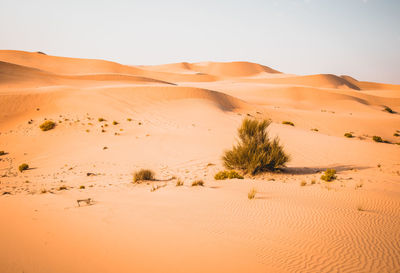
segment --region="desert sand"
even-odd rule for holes
[[[0,157],[0,273],[25,272],[33,273],[102,272],[400,272],[400,144],[400,137],[393,136],[400,130],[400,86],[360,81],[349,76],[331,75],[292,75],[258,64],[246,62],[219,63],[215,62],[169,64],[156,66],[130,66],[108,61],[57,57],[34,52],[0,50],[0,149],[6,153]],[[237,128],[245,117],[272,119],[269,134],[279,137],[291,159],[284,171],[216,182],[213,175],[224,168],[220,156],[236,142]],[[158,180],[139,184],[132,183],[132,173],[142,168],[153,169]],[[337,169],[337,179],[331,182],[320,180],[321,174],[328,168]],[[38,126],[45,120],[56,121],[54,130],[41,131]],[[258,190],[255,199],[249,200],[246,195],[252,187]],[[77,199],[93,199],[91,204],[78,206]],[[204,187],[190,187],[193,180],[205,181]],[[18,172],[18,166],[23,163],[29,164],[29,170]],[[379,136],[387,142],[379,143],[372,140],[372,136]],[[175,186],[178,178],[185,182],[182,187]],[[284,125],[281,121],[292,121],[295,126]],[[156,185],[162,186],[154,192],[150,190]],[[350,131],[354,138],[343,137]],[[384,111],[385,107],[391,108],[395,113]]]

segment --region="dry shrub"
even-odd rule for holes
[[[232,150],[226,151],[222,159],[226,168],[231,169],[236,169],[241,170],[246,173],[250,173],[253,175],[262,172],[269,171],[273,171],[285,166],[285,165],[289,160],[289,156],[284,151],[283,147],[280,145],[278,136],[272,140],[271,140],[268,134],[267,129],[270,124],[270,121],[266,120],[259,121],[245,118],[243,121],[241,126],[238,130],[239,140],[237,145],[233,146]]]
[[[145,181],[154,180],[154,176],[155,176],[153,171],[148,169],[142,169],[134,173],[133,183],[140,183],[140,181]]]

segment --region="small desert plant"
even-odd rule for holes
[[[301,181],[300,186],[306,186],[307,184],[307,182],[305,181]]]
[[[252,188],[248,193],[248,199],[250,199],[250,200],[255,198],[257,192],[255,188]]]
[[[389,113],[393,113],[391,114],[395,113],[390,107],[386,106],[384,107],[384,111],[385,111]]]
[[[81,189],[85,189],[85,187],[86,186],[82,185],[78,188]]]
[[[41,192],[41,194],[43,194],[47,193],[47,190],[46,189],[42,189]]]
[[[313,179],[311,182],[312,185],[316,184],[316,180]]]
[[[127,121],[131,122],[133,120],[131,118],[127,118]]]
[[[363,183],[359,183],[355,185],[355,189],[362,188],[363,187]]]
[[[393,134],[393,136],[398,137],[400,137],[400,134],[396,132],[396,133]],[[1,152],[0,151],[0,153],[1,153]]]
[[[3,151],[0,151],[0,156],[7,154],[4,152],[6,151],[1,150]]]
[[[47,131],[53,129],[56,125],[56,123],[52,121],[48,120],[44,122],[38,127],[43,131]]]
[[[323,175],[321,177],[322,180],[329,182],[336,179],[336,170],[334,169],[327,169]]]
[[[18,168],[20,172],[22,172],[29,169],[29,165],[25,163],[22,164],[18,167],[20,168]]]
[[[178,179],[176,183],[177,188],[179,186],[183,186],[184,184],[184,182],[182,180]]]
[[[372,139],[376,142],[383,142],[383,139],[379,136],[373,136],[373,138]]]
[[[320,131],[316,128],[312,128],[311,131],[319,132],[317,131]]]
[[[59,191],[63,190],[67,190],[68,189],[67,186],[63,185],[58,188]]]
[[[112,125],[113,124],[114,125],[118,125],[119,123],[117,121],[113,121]]]
[[[282,124],[286,125],[295,126],[293,122],[289,121],[282,121]]]
[[[235,178],[239,179],[243,179],[243,176],[242,176],[234,170],[228,171],[224,170],[226,171],[221,171],[216,174],[215,173],[214,179],[217,180],[233,179]]]
[[[345,133],[344,136],[348,138],[353,138],[353,137],[352,133]]]
[[[98,121],[101,122],[106,121],[104,118],[98,118]]]
[[[197,181],[193,181],[191,185],[192,187],[195,186],[204,186],[204,182],[201,180],[195,180]]]
[[[140,183],[140,181],[145,181],[154,180],[154,172],[148,169],[142,169],[134,173],[133,183]]]
[[[243,121],[241,126],[238,130],[239,139],[239,143],[232,148],[232,150],[226,151],[222,158],[226,168],[242,170],[246,173],[256,174],[262,172],[269,171],[273,171],[285,166],[285,163],[289,161],[289,156],[284,151],[282,146],[281,146],[277,137],[271,140],[266,129],[271,123],[267,120],[259,121],[245,118]]]

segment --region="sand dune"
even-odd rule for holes
[[[215,62],[193,63],[181,62],[183,63],[177,63],[164,65],[154,66],[142,66],[147,70],[168,72],[167,71],[179,73],[201,73],[216,76],[221,78],[238,77],[245,77],[257,75],[263,73],[282,73],[278,71],[271,68],[254,63],[246,62]]]
[[[399,86],[361,82],[349,76],[321,75],[299,76],[288,75],[258,64],[243,62],[219,63],[180,63],[155,66],[128,66],[106,61],[59,57],[19,51],[0,51],[0,151],[6,151],[0,158],[0,212],[3,220],[0,226],[0,272],[36,272],[40,273],[65,272],[375,272],[399,272],[400,230],[399,144],[400,107]],[[283,172],[216,182],[213,175],[224,168],[220,156],[235,143],[237,129],[244,117],[273,120],[268,132],[273,136],[278,136],[292,159]],[[132,184],[132,173],[141,168],[149,168],[155,171],[157,180],[139,184]],[[330,183],[320,180],[321,173],[328,168],[336,168],[338,178]],[[54,129],[44,132],[38,126],[46,120],[57,123]],[[77,199],[93,198],[92,205],[77,206]],[[253,188],[257,189],[256,199],[250,201],[246,194]],[[205,181],[205,187],[190,187],[197,178]],[[22,163],[29,163],[30,169],[21,173],[17,167]],[[372,136],[381,136],[387,143],[373,142]],[[384,106],[388,106],[398,113],[384,112]],[[185,182],[182,187],[175,186],[178,178]],[[281,121],[292,121],[295,126],[284,125]],[[350,131],[354,138],[343,137]],[[155,185],[162,186],[154,191],[150,191]]]
[[[150,83],[154,84],[158,83],[163,84],[172,84],[170,83],[150,78],[129,75],[117,74],[97,74],[75,75],[64,75],[54,74],[34,68],[18,65],[0,61],[0,85],[4,85],[7,87],[16,87],[21,85],[25,87],[29,86],[34,87],[64,85],[82,85],[99,84],[96,82],[101,82],[102,85],[107,84],[106,82],[124,84],[130,83],[131,84],[137,84]]]
[[[70,75],[93,74],[119,74],[126,75],[141,76],[169,82],[186,81],[211,81],[216,79],[214,76],[201,74],[197,74],[187,75],[179,73],[148,71],[138,67],[123,65],[113,62],[101,60],[60,57],[20,51],[0,50],[0,61],[7,62],[20,65],[39,69],[56,74]]]
[[[359,87],[360,89],[365,90],[393,90],[398,91],[400,90],[400,86],[398,85],[389,84],[377,83],[373,82],[359,81],[349,76],[343,75],[342,78],[355,85]]]
[[[253,76],[257,74],[263,73],[282,73],[278,71],[271,68],[254,63],[246,62],[230,62],[226,63],[214,62],[207,62],[205,63],[196,63],[192,65],[192,69],[204,73],[218,76],[223,77],[240,77]]]
[[[350,82],[343,78],[330,74],[321,74],[317,75],[298,76],[292,77],[278,78],[260,79],[255,82],[258,82],[276,84],[281,84],[301,86],[317,87],[322,88],[348,89],[361,90],[358,86]]]

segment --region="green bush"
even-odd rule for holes
[[[176,185],[177,187],[185,185],[184,184],[184,182],[180,179],[178,179],[176,183]]]
[[[204,186],[204,182],[201,180],[195,180],[197,181],[193,181],[191,185],[192,186]]]
[[[242,176],[234,170],[228,171],[224,170],[226,171],[221,171],[216,174],[215,173],[214,179],[217,180],[233,179],[235,178],[239,179],[243,179],[243,176]]]
[[[373,136],[373,138],[372,139],[376,142],[383,142],[383,139],[379,136]]]
[[[348,138],[353,138],[353,137],[352,133],[345,133],[344,136]]]
[[[139,183],[140,181],[153,180],[154,180],[154,172],[148,169],[142,169],[137,172],[134,173],[133,183]]]
[[[47,131],[53,129],[56,125],[56,123],[52,121],[48,120],[44,122],[39,126],[42,131]]]
[[[293,126],[295,126],[293,122],[289,121],[283,121],[282,124]]]
[[[385,111],[389,113],[395,113],[390,107],[386,106],[384,107],[384,111]]]
[[[25,163],[21,164],[19,167],[19,171],[22,172],[29,169],[29,165]]]
[[[248,195],[248,199],[250,199],[250,200],[255,198],[257,191],[255,188],[253,188],[249,191]]]
[[[323,175],[321,177],[322,180],[329,182],[336,179],[336,170],[334,169],[327,169]]]
[[[239,143],[230,150],[226,151],[222,158],[223,161],[226,168],[231,169],[237,169],[253,175],[262,172],[269,171],[273,171],[284,166],[289,160],[289,156],[284,152],[283,148],[279,143],[279,138],[270,139],[266,128],[271,124],[268,120],[259,121],[245,118],[243,121],[241,126],[238,130],[239,139]]]

